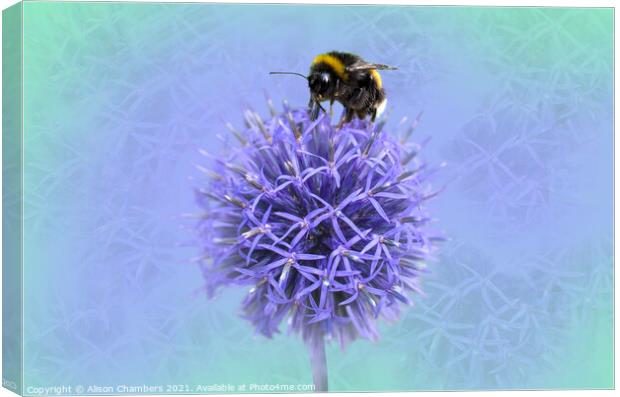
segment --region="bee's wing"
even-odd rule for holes
[[[360,60],[349,66],[345,68],[347,72],[363,71],[374,70],[397,70],[397,68],[382,64],[370,63],[365,62]]]

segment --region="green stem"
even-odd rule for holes
[[[327,366],[325,350],[325,345],[323,336],[319,337],[313,338],[308,342],[308,346],[313,376],[313,380],[315,387],[315,392],[328,392],[328,383]]]

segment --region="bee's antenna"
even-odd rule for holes
[[[292,72],[288,72],[276,71],[274,72],[269,72],[269,74],[287,74],[300,76],[307,80],[308,78],[308,77],[300,73]]]

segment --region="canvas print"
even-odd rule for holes
[[[366,5],[43,2],[27,1],[3,11],[3,77],[3,387],[24,395],[382,392],[444,390],[613,389],[613,10],[608,8],[407,6]]]

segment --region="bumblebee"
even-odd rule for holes
[[[382,64],[368,63],[358,56],[350,53],[332,51],[315,57],[311,65],[309,75],[305,76],[299,73],[289,72],[271,72],[271,74],[293,74],[301,76],[307,79],[310,92],[310,98],[308,106],[311,119],[315,120],[318,116],[320,110],[325,111],[320,102],[329,101],[330,105],[330,116],[333,103],[337,101],[341,103],[345,110],[343,116],[339,122],[337,128],[350,121],[356,116],[362,120],[369,116],[372,122],[384,109],[387,101],[381,78],[378,70],[396,70],[396,68]]]

